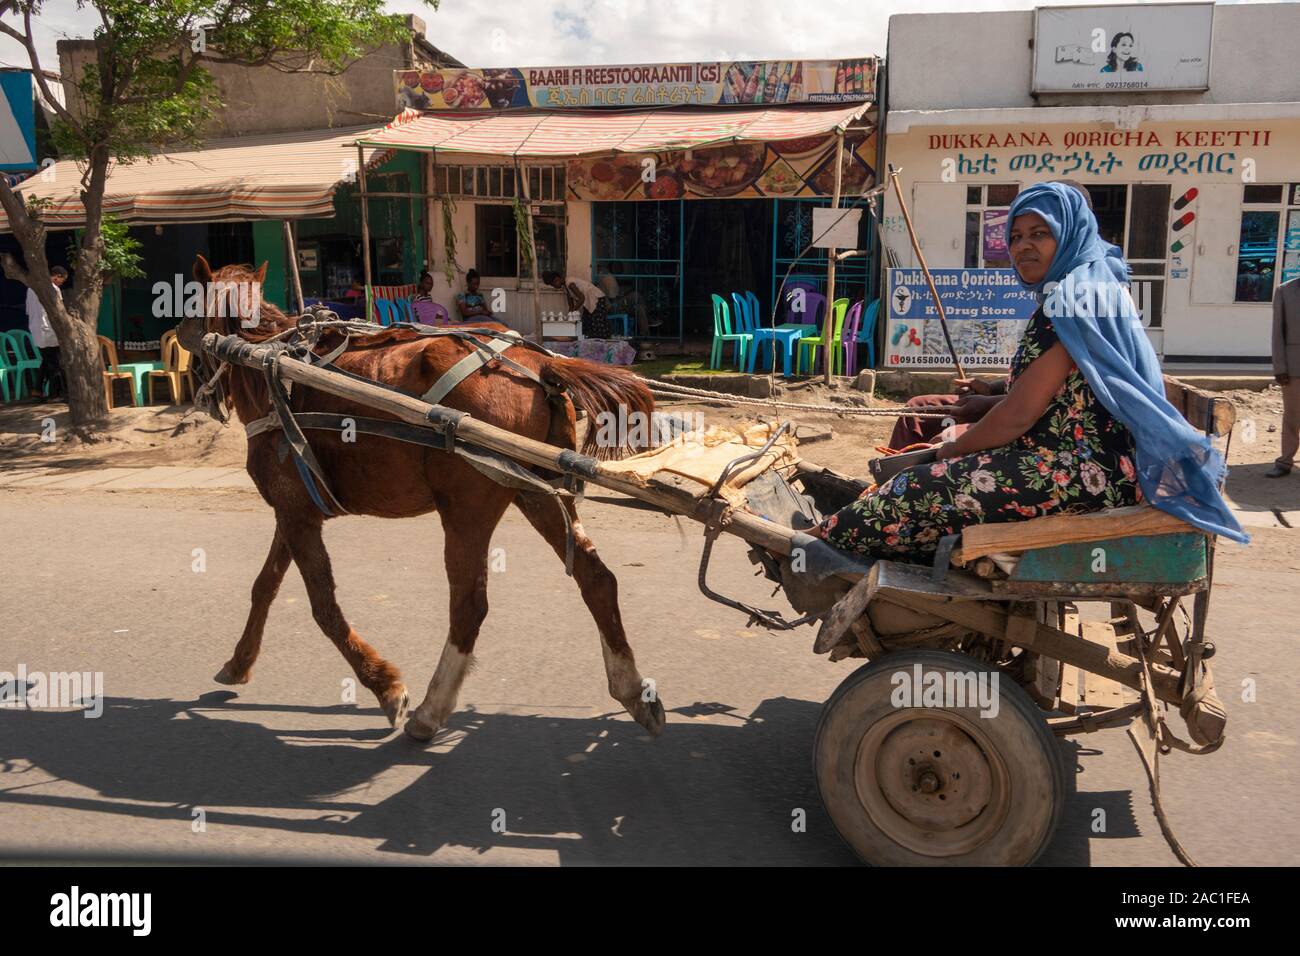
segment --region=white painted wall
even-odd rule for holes
[[[1034,11],[920,14],[897,14],[889,18],[887,53],[889,111],[1134,103],[1272,103],[1300,101],[1300,3],[1217,4],[1214,15],[1209,91],[1200,93],[1085,94],[1044,94],[1036,99],[1030,94]]]

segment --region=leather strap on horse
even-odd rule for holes
[[[278,423],[292,452],[307,489],[319,509],[327,516],[334,516],[329,506],[316,492],[316,488],[308,477],[307,471],[340,514],[348,514],[328,485],[323,472],[298,424],[289,406],[288,397],[279,376],[278,366],[283,354],[277,351],[265,365],[264,371],[274,411],[278,417]]]

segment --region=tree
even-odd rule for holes
[[[73,433],[88,441],[107,414],[96,325],[104,285],[106,248],[103,200],[111,164],[136,162],[161,145],[200,145],[203,126],[219,102],[207,62],[265,67],[286,72],[340,73],[366,51],[407,38],[403,17],[382,12],[385,0],[78,0],[79,7],[95,14],[95,56],[79,76],[65,77],[66,108],[52,95],[33,38],[33,21],[39,16],[44,0],[0,0],[0,31],[25,47],[37,86],[56,114],[51,137],[61,156],[77,160],[85,222],[72,263],[77,282],[65,299],[53,287],[45,254],[46,228],[39,203],[26,204],[0,176],[0,202],[23,252],[24,263],[7,254],[0,257],[4,273],[34,290],[46,310],[61,346]]]

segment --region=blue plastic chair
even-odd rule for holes
[[[743,293],[732,292],[730,296],[734,306],[732,314],[734,319],[733,326],[738,333],[753,333],[756,324],[750,314],[748,302]]]
[[[395,304],[399,322],[400,321],[413,324],[415,321],[415,317],[410,299],[404,297],[396,300]]]
[[[373,301],[379,314],[379,321],[382,326],[391,326],[398,318],[397,306],[390,300],[377,298]]]
[[[868,361],[864,368],[875,368],[876,363],[874,346],[876,328],[879,312],[879,300],[877,299],[865,304],[861,319],[861,323],[856,340],[858,345],[866,345],[868,352]]]
[[[627,313],[608,313],[607,318],[611,326],[611,333],[613,333],[615,323],[619,323],[621,327],[621,337],[628,338],[632,337],[632,321],[631,316]]]

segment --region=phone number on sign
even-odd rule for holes
[[[890,355],[888,365],[905,367],[912,366],[943,366],[952,367],[953,363],[950,355]],[[972,366],[985,366],[1010,367],[1010,356],[1002,355],[972,355],[960,357],[963,367]]]

